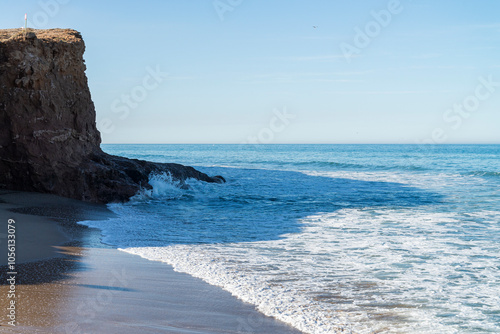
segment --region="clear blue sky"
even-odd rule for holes
[[[500,2],[496,0],[473,1],[435,0],[367,1],[219,0],[106,1],[42,0],[38,1],[1,1],[0,6],[0,28],[22,27],[25,11],[29,16],[28,26],[42,28],[74,28],[82,33],[87,47],[85,55],[89,83],[104,143],[238,143],[252,141],[268,143],[414,143],[420,141],[451,143],[500,143],[500,83],[500,39]],[[156,83],[149,73],[157,70],[168,74]],[[276,111],[294,116],[277,119]],[[370,36],[360,36],[359,30],[368,32]],[[377,22],[372,12],[379,13]],[[346,50],[353,56],[345,58]]]

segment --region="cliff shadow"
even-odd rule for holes
[[[85,247],[107,247],[100,240],[100,231],[77,224],[78,221],[91,219],[99,220],[116,217],[105,205],[92,204],[53,195],[26,192],[8,191],[1,191],[0,196],[2,216],[14,219],[16,223],[16,259],[15,264],[16,284],[23,285],[39,284],[63,280],[70,277],[73,271],[89,270],[82,259],[85,255]],[[5,265],[0,265],[0,286],[7,285],[8,272],[12,271]],[[63,239],[55,238],[42,239],[50,237],[52,232],[64,235]],[[1,236],[0,245],[4,245],[3,241],[7,241],[6,234]],[[7,259],[7,247],[0,252]],[[46,249],[54,249],[50,257]],[[39,259],[43,253],[44,259]],[[40,221],[39,217],[46,218]]]

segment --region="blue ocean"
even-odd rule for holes
[[[210,175],[223,175],[228,182],[224,184],[209,184],[189,179],[189,189],[181,189],[169,175],[150,175],[151,190],[140,191],[129,203],[108,205],[117,218],[82,223],[102,230],[103,242],[153,261],[161,261],[174,267],[176,271],[187,273],[226,290],[265,314],[277,318],[306,333],[500,333],[500,145],[140,145],[102,145],[107,153],[158,162],[174,162],[192,166]],[[259,332],[258,323],[248,322],[242,332]]]

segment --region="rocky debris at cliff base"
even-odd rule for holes
[[[25,38],[23,29],[0,30],[0,188],[24,191],[33,191],[54,194],[91,202],[103,203],[126,201],[142,189],[150,189],[149,176],[153,173],[169,173],[173,179],[183,181],[189,178],[215,183],[226,182],[222,176],[211,177],[193,168],[177,164],[149,162],[109,155],[100,150],[101,136],[96,127],[96,114],[85,73],[86,67],[83,57],[85,45],[80,33],[72,29],[29,30],[30,38]]]
[[[91,170],[93,175],[105,176],[101,181],[97,180],[88,181],[89,184],[99,184],[99,186],[89,189],[85,192],[92,198],[102,198],[103,202],[124,201],[135,195],[142,189],[153,189],[149,182],[149,176],[157,174],[169,174],[173,180],[179,180],[182,188],[188,186],[183,182],[189,178],[211,183],[223,183],[227,181],[221,176],[217,176],[211,177],[191,167],[173,163],[156,163],[135,159],[131,159],[110,155],[100,151],[91,155],[89,163],[83,166],[84,170]],[[119,188],[121,197],[117,198],[116,188]],[[115,181],[120,180],[119,184]]]

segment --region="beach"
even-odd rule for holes
[[[171,161],[184,162],[209,175],[224,175],[226,184],[210,184],[188,179],[189,189],[182,189],[167,176],[156,175],[149,180],[154,190],[139,194],[126,203],[107,205],[117,217],[99,221],[81,222],[87,226],[100,229],[104,242],[149,260],[169,264],[177,271],[199,278],[212,285],[220,287],[255,307],[264,314],[280,320],[306,333],[456,333],[499,332],[498,293],[498,223],[500,215],[498,208],[498,145],[444,145],[436,148],[432,155],[414,145],[102,145],[106,152],[131,158],[162,162]]]
[[[112,153],[148,159],[158,152],[193,164],[201,156],[207,157],[200,169],[211,175],[224,175],[228,181],[224,185],[188,180],[186,190],[166,176],[150,178],[154,191],[142,192],[126,203],[96,205],[50,195],[0,191],[0,258],[7,261],[7,235],[16,235],[14,274],[4,265],[0,270],[1,332],[14,333],[280,333],[457,333],[498,332],[498,220],[498,146],[442,146],[433,158],[424,156],[414,146],[378,146],[376,155],[369,146],[268,146],[243,153],[239,146],[120,146],[104,146]],[[16,327],[9,326],[12,300]],[[448,167],[449,157],[454,157],[457,167]],[[266,158],[255,162],[256,150]],[[412,156],[406,159],[401,152],[410,152]]]
[[[143,334],[152,333],[455,334],[500,333],[500,112],[497,46],[500,2],[488,1],[452,6],[450,2],[422,1],[355,2],[323,1],[312,6],[305,2],[210,1],[105,2],[52,0],[27,3],[8,1],[0,5],[0,246],[0,333],[70,333]]]
[[[75,224],[80,220],[104,219],[114,215],[104,206],[85,203],[50,195],[0,191],[0,217],[2,221],[1,248],[1,280],[0,293],[2,297],[0,330],[12,333],[227,333],[301,333],[285,324],[257,312],[254,306],[241,302],[229,293],[186,274],[178,273],[166,264],[147,260],[114,249],[101,243],[99,230]],[[13,219],[16,225],[15,298],[7,298],[11,287],[7,281],[6,226],[9,219]],[[7,309],[11,300],[15,300],[15,327],[9,324]]]

